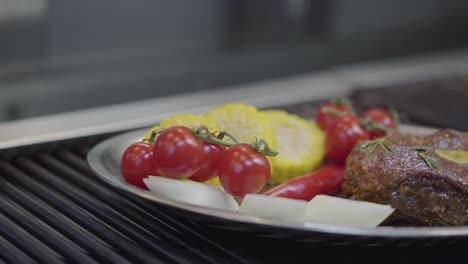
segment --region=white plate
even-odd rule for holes
[[[147,130],[138,130],[113,137],[98,144],[88,153],[87,159],[90,167],[100,179],[122,191],[137,195],[177,213],[215,227],[251,233],[262,236],[274,237],[305,242],[322,242],[336,244],[345,244],[384,245],[388,244],[409,245],[414,243],[431,244],[438,241],[449,239],[453,241],[468,241],[468,226],[460,227],[381,227],[369,229],[317,224],[308,224],[274,221],[223,210],[203,207],[165,199],[157,195],[125,183],[122,177],[120,169],[120,160],[123,153],[130,144],[141,140],[141,135]],[[401,131],[417,134],[425,134],[434,131],[433,129],[411,126],[402,126]]]

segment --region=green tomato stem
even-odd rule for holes
[[[238,140],[237,140],[229,133],[225,131],[221,131],[218,135],[217,138],[221,140],[223,140],[225,136],[226,136],[234,142],[237,143],[239,143]]]
[[[361,123],[362,127],[367,130],[376,130],[381,131],[387,134],[387,133],[391,131],[389,128],[379,125],[373,122],[368,118],[367,118],[361,121]]]
[[[224,131],[220,132],[221,138],[216,137],[210,132],[206,126],[202,125],[203,126],[195,126],[191,129],[195,136],[205,142],[210,143],[216,144],[227,147],[231,147],[235,145],[240,144],[233,136],[228,133]],[[261,140],[256,139],[251,145],[253,149],[262,154],[266,156],[274,156],[278,155],[278,151],[272,150],[264,139],[259,139]],[[226,135],[231,141],[222,140]]]
[[[162,128],[160,128],[158,129],[154,131],[153,130],[150,136],[147,140],[142,140],[144,141],[142,142],[147,141],[146,143],[151,144],[153,144],[156,138],[156,136],[163,132],[165,130]]]
[[[398,111],[394,109],[390,109],[390,112],[389,112],[395,122],[398,127],[401,122],[401,120],[400,115]]]
[[[192,131],[196,137],[197,137],[203,141],[209,143],[217,144],[223,146],[227,147],[231,147],[237,144],[237,140],[229,134],[225,132],[220,132],[221,137],[219,138],[215,136],[211,133],[210,132],[206,126],[203,125],[199,127],[195,125],[192,129]],[[233,141],[227,141],[222,139],[226,136],[227,136]]]
[[[206,126],[202,125],[200,126],[196,126],[192,127],[192,132],[196,137],[205,142],[219,145],[227,147],[231,147],[236,145],[241,143],[230,134],[224,131],[220,132],[217,136],[213,135]],[[272,150],[264,139],[259,139],[261,140],[256,139],[251,145],[253,149],[262,154],[266,156],[274,156],[278,155],[278,151]],[[157,130],[152,132],[150,137],[143,141],[150,144],[154,143],[155,139],[164,129],[161,128]],[[222,140],[226,137],[230,138],[227,140]]]
[[[336,110],[326,106],[320,111],[326,114],[331,114],[336,116],[341,117],[345,116],[346,114],[340,111],[338,111]]]
[[[259,139],[261,140],[256,140],[252,145],[251,144],[252,148],[266,156],[276,156],[280,153],[278,151],[272,150],[264,139]]]
[[[342,97],[338,97],[340,98],[335,98],[329,101],[333,104],[339,106],[346,106],[350,110],[353,115],[357,114],[356,113],[352,104],[350,100],[346,98]]]

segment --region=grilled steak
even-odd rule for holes
[[[389,204],[396,210],[386,224],[415,225],[468,225],[468,165],[466,158],[468,147],[468,134],[447,129],[425,136],[406,135],[399,133],[395,133],[378,141],[362,142],[355,147],[347,160],[347,167],[343,191],[352,199],[374,202],[384,204]]]

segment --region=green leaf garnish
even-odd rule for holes
[[[384,139],[382,138],[378,139],[376,139],[362,144],[358,147],[361,149],[370,149],[371,152],[378,146],[385,150],[386,151],[391,152],[391,149],[384,143]]]
[[[419,157],[423,159],[426,164],[431,168],[436,169],[441,169],[442,167],[436,160],[428,155],[427,154],[427,150],[422,148],[413,148],[415,149],[410,149],[410,150],[418,152]]]

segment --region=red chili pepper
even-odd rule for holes
[[[303,200],[309,201],[317,195],[320,194],[331,194],[339,191],[344,180],[345,171],[344,166],[335,164],[329,164],[310,174],[292,179],[277,186],[264,193],[265,195],[282,197]]]

